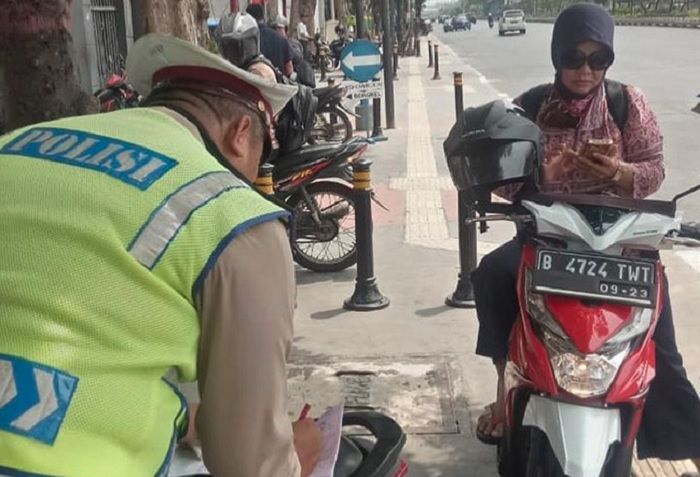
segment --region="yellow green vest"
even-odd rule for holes
[[[151,109],[133,109],[108,114],[69,118],[28,127],[0,138],[0,475],[29,475],[77,477],[147,477],[164,475],[184,414],[180,397],[162,377],[174,366],[183,380],[195,380],[199,323],[192,301],[209,269],[226,246],[248,227],[286,214],[223,167],[187,129],[168,116]]]

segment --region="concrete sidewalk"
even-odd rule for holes
[[[391,307],[370,313],[346,312],[341,306],[354,290],[355,268],[334,274],[317,274],[298,269],[298,304],[294,348],[290,365],[290,413],[298,413],[303,401],[309,401],[317,412],[343,399],[350,408],[376,408],[396,418],[410,434],[405,451],[412,476],[497,476],[495,448],[482,445],[474,436],[474,424],[483,407],[495,397],[495,375],[491,362],[473,355],[478,325],[474,311],[446,308],[444,298],[454,290],[458,271],[456,193],[449,178],[441,147],[455,119],[451,71],[463,71],[465,108],[504,96],[482,75],[461,60],[448,48],[440,45],[441,80],[432,80],[432,69],[428,69],[424,38],[423,58],[405,57],[400,62],[399,80],[395,82],[397,129],[384,132],[390,140],[371,146],[367,156],[373,159],[373,183],[379,200],[390,208],[389,213],[374,206],[375,269],[380,290],[391,299]],[[691,311],[700,308],[700,297],[690,292],[700,277],[700,259],[694,269],[695,254],[688,259],[671,252],[666,258],[671,279],[679,341],[695,386],[700,374],[700,349],[693,346],[700,332]],[[485,236],[480,236],[479,253],[486,253],[514,235],[513,227],[507,224],[495,227]]]

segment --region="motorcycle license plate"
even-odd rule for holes
[[[656,303],[657,285],[656,263],[651,260],[614,258],[606,256],[545,249],[539,249],[537,257],[536,269],[533,274],[533,290],[540,293],[555,294],[627,304],[645,307],[654,307]]]

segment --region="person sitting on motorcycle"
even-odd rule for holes
[[[265,23],[263,6],[259,4],[250,4],[245,11],[249,14],[257,21],[260,32],[260,52],[280,71],[287,77],[291,77],[294,71],[292,63],[292,53],[287,39],[282,36]]]
[[[531,117],[541,129],[545,138],[545,154],[541,178],[541,191],[545,193],[564,193],[607,194],[641,199],[657,191],[665,177],[661,133],[655,116],[643,93],[636,87],[622,85],[622,94],[626,103],[626,124],[618,126],[613,115],[614,108],[606,96],[606,73],[614,59],[613,41],[614,19],[602,7],[587,3],[572,6],[563,11],[555,22],[551,47],[552,60],[556,71],[554,84],[546,87]],[[650,388],[638,440],[639,458],[656,457],[669,460],[700,458],[700,400],[687,377],[676,345],[668,290],[666,286],[663,310],[655,334],[657,375]],[[510,331],[518,315],[516,280],[522,245],[514,239],[485,257],[472,275],[479,326],[476,353],[493,359],[498,373],[497,399],[479,419],[477,435],[484,442],[496,444],[502,435],[504,407],[503,382]],[[610,155],[594,154],[590,157],[581,153],[583,144],[592,139],[611,138],[616,148]],[[526,110],[532,107],[532,92],[541,88],[531,90],[514,101]],[[508,187],[499,192],[507,198],[512,198],[516,190]]]
[[[494,20],[493,15],[490,11],[488,14],[488,23],[489,27],[492,27],[494,23]]]

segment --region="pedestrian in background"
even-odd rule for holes
[[[252,4],[247,7],[246,12],[252,16],[257,21],[260,32],[260,51],[275,67],[287,77],[291,77],[294,71],[292,60],[292,54],[289,41],[264,22],[264,11],[262,5],[256,4]]]

